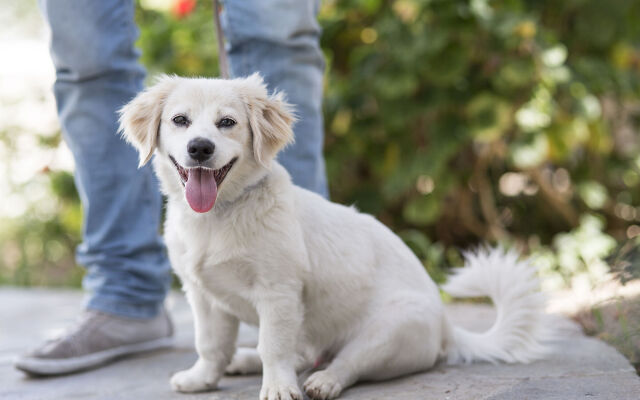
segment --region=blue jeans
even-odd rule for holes
[[[294,127],[296,142],[279,154],[278,159],[291,175],[294,183],[327,197],[328,193],[323,155],[323,133],[322,102],[324,59],[319,46],[320,28],[316,18],[320,0],[226,0],[224,4],[222,23],[228,44],[231,73],[235,76],[247,76],[256,71],[261,72],[270,90],[281,90],[286,93],[288,101],[295,106],[299,120]]]
[[[75,180],[84,210],[83,241],[77,250],[77,261],[88,269],[82,285],[89,293],[87,308],[127,317],[148,318],[156,315],[170,286],[170,266],[159,231],[162,202],[155,176],[149,166],[137,170],[138,157],[134,149],[125,143],[117,133],[117,110],[142,89],[145,72],[138,62],[138,52],[133,48],[139,32],[134,22],[133,0],[40,0],[42,11],[52,31],[51,53],[56,71],[54,90],[63,135],[74,156],[76,167]],[[259,70],[270,87],[287,91],[289,101],[298,106],[298,115],[301,120],[296,127],[297,143],[282,154],[281,161],[288,168],[297,184],[326,195],[327,191],[322,151],[323,128],[320,105],[322,92],[323,61],[319,47],[319,29],[315,20],[316,5],[302,1],[275,2],[233,0],[226,3],[225,18],[233,76],[243,76]],[[266,12],[277,13],[280,17],[263,20]],[[264,2],[274,9],[257,11],[265,6]]]

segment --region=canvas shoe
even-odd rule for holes
[[[164,307],[157,317],[150,319],[138,319],[126,318],[91,310],[84,311],[79,321],[60,337],[46,342],[38,348],[17,358],[15,362],[15,367],[30,374],[39,375],[52,375],[72,373],[100,366],[122,356],[160,348],[169,347],[173,344],[173,325]]]

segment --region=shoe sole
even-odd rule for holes
[[[144,342],[121,346],[77,357],[61,359],[48,359],[33,357],[21,357],[16,360],[14,364],[16,368],[28,373],[36,375],[57,375],[70,373],[93,368],[102,365],[119,357],[163,348],[172,347],[174,343],[174,337],[167,337]]]

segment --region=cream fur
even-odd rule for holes
[[[416,257],[393,232],[369,215],[361,214],[354,208],[332,203],[313,193],[293,185],[287,172],[273,159],[279,149],[292,140],[290,109],[279,95],[269,97],[259,75],[243,79],[225,80],[166,78],[136,98],[122,110],[121,120],[124,137],[140,150],[143,163],[155,148],[154,166],[168,200],[165,235],[172,265],[181,279],[195,316],[196,348],[200,358],[192,368],[175,374],[170,381],[175,390],[186,392],[214,389],[224,372],[241,373],[264,372],[260,399],[302,399],[296,372],[311,367],[319,357],[328,362],[325,368],[313,373],[303,385],[306,392],[312,399],[331,399],[357,381],[386,379],[430,368],[441,358],[454,362],[477,360],[527,362],[544,355],[546,334],[539,296],[535,294],[535,274],[527,261],[518,261],[516,254],[489,249],[467,257],[467,267],[455,276],[448,287],[455,296],[490,295],[498,309],[498,320],[487,334],[474,334],[452,326],[446,318],[438,289]],[[217,201],[210,213],[198,214],[188,206],[180,180],[169,154],[185,167],[191,166],[185,144],[194,137],[203,137],[215,142],[214,156],[208,167],[219,169],[235,157],[239,158],[219,188]],[[258,349],[235,349],[239,320],[259,326]],[[176,113],[187,113],[193,121],[188,129],[177,127],[170,120]],[[217,129],[215,121],[223,116],[233,117],[238,123],[232,128]]]

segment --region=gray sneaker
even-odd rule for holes
[[[80,321],[60,337],[46,342],[40,347],[15,359],[15,367],[30,374],[39,375],[53,375],[71,373],[102,365],[121,356],[166,347],[170,347],[173,343],[173,326],[165,309],[154,319],[133,319],[120,317],[92,310],[85,311],[82,315]]]

